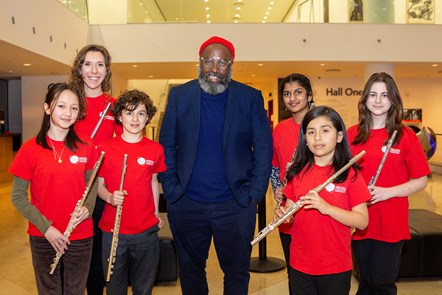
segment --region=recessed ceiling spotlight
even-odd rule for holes
[[[259,63],[258,66],[262,67],[264,65],[261,63]]]
[[[207,20],[206,24],[207,23],[211,23],[211,20]]]
[[[438,64],[432,64],[432,67],[438,67]]]
[[[207,11],[211,9],[209,7],[205,7],[206,12]]]
[[[268,10],[272,10],[272,7],[267,7]]]
[[[266,15],[269,15],[271,13],[268,11],[267,10]]]
[[[206,18],[210,18],[210,14],[206,14]]]
[[[148,78],[153,78],[154,76],[153,75],[149,75]]]
[[[238,6],[237,5],[236,10],[241,10],[241,8],[242,7]]]
[[[320,66],[325,66],[325,64],[323,63],[321,63]]]
[[[32,65],[29,63],[24,63],[23,66],[25,67],[29,67]]]
[[[273,5],[274,5],[274,2],[272,1],[268,4]]]
[[[268,16],[264,16],[264,19],[267,20],[268,18]]]
[[[266,23],[265,19],[264,21],[263,19],[262,23]]]
[[[131,66],[134,68],[137,68],[138,66],[139,65],[135,64]]]
[[[257,76],[255,74],[251,74],[252,78],[253,77]]]
[[[208,0],[204,0],[205,3],[206,1],[206,3],[210,1]]]
[[[240,18],[240,14],[235,14],[235,18]]]
[[[235,19],[234,23],[238,23],[240,21],[236,20]]]

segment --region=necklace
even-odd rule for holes
[[[58,163],[60,164],[62,163],[62,159],[61,158],[65,148],[64,142],[63,144],[63,148],[60,154],[58,154],[52,141],[51,138],[48,137],[51,143],[53,150],[54,159],[57,160],[58,157]]]

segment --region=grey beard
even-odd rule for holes
[[[202,72],[201,71],[201,67],[199,67],[198,70],[198,78],[200,86],[204,92],[210,95],[216,95],[222,93],[227,89],[229,84],[231,81],[232,72],[232,68],[230,66],[228,73],[226,77],[220,77],[221,79],[219,83],[214,84],[207,81],[208,76],[212,75],[210,72],[203,76]]]

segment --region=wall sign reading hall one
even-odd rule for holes
[[[357,90],[349,87],[345,88],[340,87],[338,88],[326,88],[326,96],[362,96],[363,91],[361,90]]]

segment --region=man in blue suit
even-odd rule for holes
[[[167,171],[160,175],[167,204],[169,221],[178,252],[180,273],[180,284],[184,295],[209,294],[205,269],[212,237],[221,268],[224,273],[224,294],[247,295],[250,277],[249,270],[251,247],[256,222],[256,206],[265,196],[271,171],[272,149],[271,130],[264,106],[261,92],[251,87],[231,79],[235,50],[233,44],[227,40],[214,36],[203,43],[199,51],[200,63],[197,79],[171,89],[160,133],[160,142],[165,149]]]

